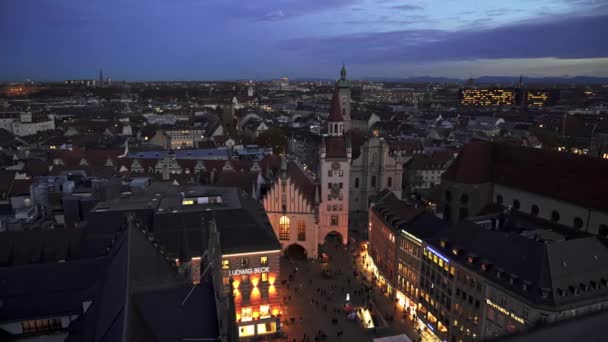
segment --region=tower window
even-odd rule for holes
[[[376,186],[376,176],[371,176],[371,186],[374,187]]]
[[[387,185],[388,187],[392,187],[392,177],[388,177],[387,181]]]
[[[355,178],[355,188],[357,188],[358,190],[359,186],[359,178]]]

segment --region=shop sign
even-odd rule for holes
[[[229,270],[228,273],[230,276],[247,275],[263,273],[269,272],[269,267],[254,267],[256,268],[239,269],[233,270]]]

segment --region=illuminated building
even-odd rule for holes
[[[168,182],[151,184],[136,196],[118,201],[100,203],[90,214],[91,219],[102,222],[122,212],[134,212],[142,223],[141,228],[150,241],[154,242],[165,258],[175,265],[178,274],[195,284],[212,279],[217,301],[218,313],[224,335],[247,338],[259,335],[272,335],[280,331],[279,264],[281,247],[259,202],[253,197],[236,188],[173,185]]]
[[[271,186],[263,201],[268,218],[287,255],[316,258],[318,253],[318,245],[324,242],[327,237],[333,235],[338,236],[342,243],[346,244],[348,240],[349,200],[351,149],[350,141],[344,134],[344,111],[341,105],[340,92],[336,91],[333,96],[327,123],[327,136],[324,135],[318,155],[320,174],[316,175],[308,171],[298,162],[287,162],[286,156],[282,159],[280,174],[278,178]]]
[[[442,340],[457,341],[469,341],[489,339],[521,332],[541,324],[559,321],[602,310],[608,309],[608,279],[605,270],[608,265],[608,251],[599,240],[588,234],[572,232],[548,222],[542,222],[525,215],[512,215],[506,219],[502,212],[477,218],[446,229],[424,243],[418,315]]]
[[[460,92],[460,101],[462,105],[473,106],[489,106],[512,105],[516,105],[516,90],[508,88],[503,89],[501,88],[491,88],[487,89],[477,88],[472,88],[468,89],[462,89]]]
[[[368,253],[374,268],[376,282],[387,295],[398,300],[401,306],[415,310],[419,294],[421,261],[423,253],[423,240],[432,236],[447,226],[446,222],[421,209],[413,208],[397,198],[394,193],[385,190],[376,197],[370,210],[369,239]]]
[[[557,104],[559,100],[559,90],[547,89],[525,89],[525,93],[526,105],[529,107],[541,107],[552,106]]]

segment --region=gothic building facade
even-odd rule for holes
[[[272,184],[263,201],[270,222],[281,243],[284,253],[288,255],[296,254],[305,255],[309,258],[316,258],[318,254],[318,245],[324,243],[329,235],[337,235],[342,243],[346,244],[348,240],[349,185],[350,173],[351,151],[350,141],[344,135],[344,122],[338,89],[334,94],[327,124],[327,135],[323,139],[319,153],[319,173],[315,175],[305,170],[303,166],[294,161],[288,163],[285,157],[282,162],[280,177]]]

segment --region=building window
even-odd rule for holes
[[[241,267],[247,267],[249,266],[249,262],[248,258],[241,258],[240,263]]]
[[[388,187],[392,187],[392,177],[388,177],[387,181],[387,185]]]
[[[584,224],[583,220],[579,217],[575,217],[573,222],[575,230],[576,229],[582,229]]]
[[[551,220],[554,222],[558,222],[560,219],[560,215],[558,211],[554,210],[551,215]]]
[[[290,236],[290,221],[288,217],[283,215],[280,219],[280,229],[279,236],[280,240],[289,240]]]
[[[305,228],[306,230],[305,222],[303,221],[299,221],[298,224],[298,241],[305,241],[306,237],[306,233]]]
[[[244,322],[251,321],[252,319],[252,308],[250,307],[246,307],[241,309],[241,321]]]
[[[339,170],[339,175],[341,178],[344,174],[344,171],[343,170]]]
[[[249,275],[247,274],[243,274],[241,277],[241,283],[245,284],[249,284],[250,280]]]
[[[51,319],[47,319],[33,320],[24,321],[21,323],[23,331],[23,334],[36,333],[51,331],[61,329],[62,327],[60,318],[55,318]]]
[[[445,196],[446,203],[447,201],[448,203],[451,202],[452,198],[452,195],[450,191],[446,191]]]
[[[229,270],[230,268],[230,260],[222,260],[222,270]]]
[[[341,181],[339,184],[339,189],[343,189],[343,184]]]
[[[260,308],[260,317],[261,319],[270,317],[270,306],[268,305],[261,305]]]
[[[464,193],[465,194],[462,194],[460,198],[460,202],[464,205],[468,204],[469,198],[468,194]]]
[[[376,176],[371,176],[371,187],[375,187],[376,185]]]
[[[537,216],[539,213],[539,207],[536,205],[532,205],[531,208],[531,215],[533,216]]]
[[[355,178],[355,180],[354,184],[356,189],[360,188],[359,187],[359,178]]]
[[[520,208],[520,201],[518,200],[513,200],[513,208],[517,210],[521,209]]]
[[[268,257],[266,256],[261,256],[260,259],[260,265],[263,266],[268,266]]]
[[[328,183],[328,189],[331,189],[332,187],[332,183]]]
[[[504,200],[502,195],[497,195],[496,199],[496,203],[500,205],[502,205]]]
[[[337,225],[339,224],[338,217],[337,215],[332,215],[331,218],[331,225]]]
[[[263,282],[267,282],[268,280],[268,272],[262,272],[261,275],[261,281]]]
[[[330,178],[333,174],[332,170],[328,170],[328,175]]]
[[[224,286],[226,286],[230,284],[230,277],[226,276],[225,275],[222,279],[222,282]]]

